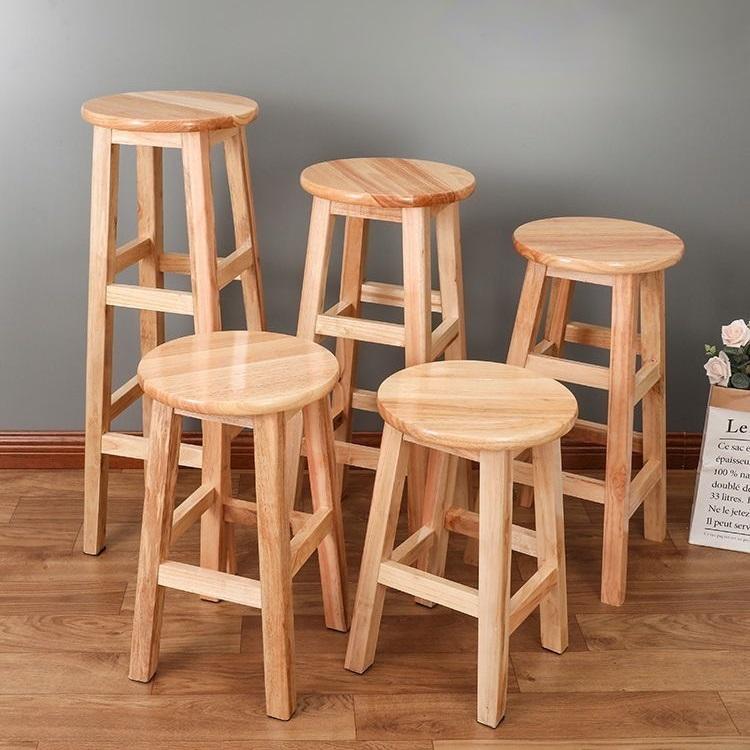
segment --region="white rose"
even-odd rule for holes
[[[725,346],[734,347],[744,347],[750,340],[750,329],[742,318],[732,321],[728,326],[722,326],[722,340]]]
[[[731,367],[727,355],[722,350],[718,356],[713,357],[708,360],[704,366],[709,381],[712,385],[727,386],[731,375]]]

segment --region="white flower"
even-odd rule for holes
[[[709,381],[712,385],[727,386],[731,375],[731,368],[729,360],[725,352],[721,351],[718,356],[713,357],[708,360],[704,366]]]
[[[732,321],[728,326],[722,326],[722,340],[725,346],[734,347],[744,347],[750,340],[750,329],[742,318]]]

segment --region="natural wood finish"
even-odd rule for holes
[[[513,235],[514,244],[518,252],[529,260],[550,267],[588,273],[618,275],[637,274],[663,270],[679,262],[685,248],[680,238],[664,229],[636,222],[617,219],[590,217],[560,217],[529,222],[516,229]]]
[[[161,586],[196,594],[209,601],[227,601],[246,606],[257,608],[261,608],[261,587],[257,581],[200,566],[190,565],[173,561],[163,562],[159,567],[158,581]]]
[[[152,250],[152,243],[150,238],[137,238],[116,249],[115,254],[114,273],[117,275],[127,268],[137,263],[151,254]]]
[[[607,444],[607,467],[604,481],[563,472],[563,492],[605,504],[604,554],[602,576],[602,601],[618,605],[624,601],[628,543],[628,520],[648,498],[644,521],[650,540],[665,539],[666,497],[663,478],[667,468],[664,385],[665,334],[664,325],[664,269],[679,261],[684,250],[680,239],[664,230],[630,221],[578,218],[536,221],[519,228],[514,237],[516,249],[529,260],[508,361],[565,381],[609,391],[609,412],[607,426],[579,419],[569,438]],[[612,328],[567,321],[569,300],[560,298],[561,290],[575,282],[602,283],[612,286]],[[610,349],[609,368],[550,357],[560,352],[556,342],[564,330],[563,341]],[[531,506],[530,474],[527,455],[516,462],[516,481],[522,484],[521,505]],[[543,273],[551,278],[547,325],[540,345],[536,342],[539,317],[543,308]],[[633,406],[643,401],[644,433],[633,432]],[[632,451],[643,452],[644,469],[631,478]],[[637,354],[642,358],[639,370],[634,370]],[[640,335],[636,324],[640,316]]]
[[[145,682],[151,679],[157,668],[164,603],[165,588],[159,581],[159,569],[169,552],[175,489],[177,477],[177,461],[181,432],[181,420],[170,407],[157,403],[152,410],[152,427],[155,435],[159,435],[161,439],[152,441],[146,466],[145,494],[138,571],[129,675],[130,679]],[[165,443],[162,449],[161,440]]]
[[[104,548],[107,507],[107,458],[101,452],[102,435],[108,430],[112,373],[112,342],[114,311],[106,302],[107,285],[112,283],[115,273],[115,256],[119,147],[111,142],[111,131],[95,127],[93,140],[88,310],[86,376],[86,414],[85,418],[86,440],[85,463],[86,470],[85,489],[84,553],[96,555]]]
[[[392,375],[381,385],[378,395],[381,416],[400,430],[426,444],[475,450],[508,450],[519,449],[556,439],[569,430],[576,418],[577,406],[572,394],[561,385],[527,370],[496,363],[469,361],[445,361],[419,365]]]
[[[150,289],[138,286],[119,284],[109,284],[106,289],[106,305],[135,309],[194,316],[194,299],[191,293],[172,289]]]
[[[178,408],[198,414],[238,417],[297,410],[306,404],[328,394],[338,378],[338,365],[334,356],[318,345],[295,337],[266,332],[225,331],[206,335],[195,335],[171,341],[144,357],[138,368],[138,376],[144,391],[154,398]]]
[[[410,447],[404,441],[400,432],[386,424],[384,429],[366,533],[354,608],[345,661],[345,668],[361,674],[373,664],[385,597],[385,587],[379,580],[381,563],[389,558],[394,548],[394,542]]]
[[[479,524],[478,653],[477,721],[495,728],[505,714],[508,680],[510,621],[511,535],[512,525],[512,455],[507,452],[484,452],[480,454]]]
[[[148,452],[148,439],[142,436],[113,432],[107,432],[101,437],[102,453],[107,455],[120,456],[145,460]],[[202,462],[203,450],[201,446],[182,443],[180,447],[179,460],[179,465],[195,468],[201,468]]]
[[[346,581],[346,559],[343,524],[339,496],[336,490],[336,465],[329,397],[324,397],[306,406],[303,413],[312,502],[315,513],[331,513],[330,527],[318,546],[318,553],[326,627],[345,632],[348,628]]]
[[[380,321],[366,320],[340,315],[321,313],[317,318],[315,329],[316,335],[329,336],[398,347],[405,347],[405,331],[403,325]]]
[[[215,492],[214,487],[208,484],[203,484],[193,492],[184,500],[180,504],[174,511],[173,516],[171,534],[171,543],[173,543],[183,535],[200,517],[214,501]]]
[[[403,286],[381,282],[366,281],[362,283],[361,290],[361,301],[374,304],[399,307],[403,308],[404,304],[405,294]],[[441,292],[437,290],[431,290],[431,308],[432,312],[442,312],[442,301]]]
[[[643,422],[643,456],[646,463],[654,462],[659,465],[660,471],[653,487],[643,493],[644,517],[644,535],[646,539],[659,542],[664,540],[666,533],[667,499],[666,492],[666,471],[667,463],[665,371],[666,355],[664,272],[657,272],[642,277],[640,286],[641,320],[648,322],[641,329],[641,353],[642,361],[656,366],[656,376],[650,388],[643,396],[642,404]]]
[[[95,126],[126,131],[165,133],[219,130],[248,124],[258,116],[258,104],[251,99],[230,94],[196,91],[145,91],[112,95],[89,100],[82,105],[81,112],[83,119]]]
[[[240,128],[224,143],[228,178],[237,252],[243,249],[244,255],[239,275],[242,287],[247,329],[253,331],[265,329],[265,313],[261,272],[251,176],[244,128]],[[222,266],[230,268],[228,259]]]
[[[314,196],[347,204],[380,207],[424,207],[442,204],[448,204],[465,199],[475,190],[475,179],[470,173],[460,168],[434,162],[410,159],[384,158],[356,158],[324,162],[307,167],[301,174],[300,181],[303,189]]]
[[[259,563],[262,594],[262,613],[266,708],[269,715],[284,720],[289,719],[294,712],[296,704],[296,695],[294,673],[294,657],[295,649],[292,598],[291,553],[289,535],[289,509],[284,490],[285,425],[282,415],[267,414],[258,418],[255,428],[256,440],[256,485]]]
[[[611,381],[609,391],[607,457],[602,570],[602,602],[617,605],[624,603],[626,591],[628,530],[631,484],[633,418],[635,345],[638,281],[637,276],[621,276],[615,281],[612,298],[612,340],[610,366]]]
[[[134,376],[112,393],[110,404],[110,419],[113,420],[121,413],[141,397],[142,391],[136,376]]]
[[[446,509],[444,520],[445,529],[476,539],[479,539],[479,513],[455,506]],[[512,550],[533,557],[537,557],[537,544],[535,530],[514,524],[512,525],[511,544]]]

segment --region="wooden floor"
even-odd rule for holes
[[[571,639],[570,650],[560,657],[540,649],[535,617],[512,636],[512,669],[507,719],[494,731],[474,722],[476,623],[464,615],[418,607],[405,594],[388,593],[376,665],[361,677],[342,669],[347,636],[324,629],[314,559],[300,572],[296,586],[298,713],[288,724],[264,717],[260,621],[257,612],[228,604],[209,604],[181,592],[168,592],[160,669],[151,685],[134,684],[126,678],[143,476],[138,472],[119,472],[111,480],[109,548],[97,559],[80,553],[82,473],[0,471],[0,749],[49,750],[199,750],[467,750],[471,748],[750,748],[750,555],[687,546],[693,473],[670,473],[669,539],[661,546],[642,540],[639,514],[633,521],[628,601],[621,609],[598,602],[602,511],[575,499],[566,501]],[[351,578],[355,580],[373,475],[353,474],[345,507]],[[254,574],[257,562],[251,530],[239,534],[242,573]],[[459,580],[472,582],[477,571],[464,565],[458,539],[451,547],[450,573]],[[175,558],[196,560],[197,528],[181,538]],[[239,496],[250,497],[251,474],[235,475]],[[180,476],[179,491],[183,496],[198,484],[195,473]],[[516,584],[531,571],[521,557],[513,562]]]

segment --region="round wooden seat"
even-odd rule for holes
[[[518,252],[528,259],[547,266],[575,271],[603,274],[638,274],[662,270],[676,264],[682,258],[684,247],[682,240],[671,232],[654,226],[627,220],[592,217],[561,217],[534,221],[523,225],[516,229],[513,236],[514,244]]]
[[[124,93],[92,99],[83,104],[81,111],[83,119],[94,125],[118,130],[148,132],[190,132],[231,128],[245,125],[256,119],[259,109],[257,103],[249,98],[224,93],[193,91],[147,91]]]
[[[160,402],[177,409],[203,415],[243,417],[297,410],[325,396],[339,379],[338,363],[334,355],[320,345],[291,336],[265,332],[226,331],[190,336],[174,340],[160,346],[145,355],[138,368],[138,380],[145,393]]]
[[[555,381],[525,369],[485,361],[441,361],[414,366],[393,375],[384,381],[378,392],[378,405],[380,414],[388,424],[419,441],[433,445],[471,450],[500,451],[514,450],[545,444],[570,431],[577,416],[577,403],[570,391]]]
[[[303,189],[314,196],[341,203],[375,207],[422,207],[452,203],[465,199],[475,190],[475,180],[472,174],[461,168],[435,162],[400,158],[354,158],[323,162],[307,167],[301,174],[300,181]]]

